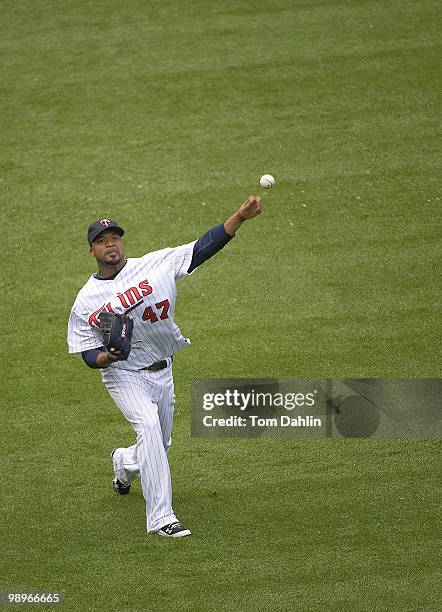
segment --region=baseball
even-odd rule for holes
[[[272,187],[275,183],[275,181],[274,177],[270,174],[265,174],[261,176],[260,181],[260,186],[267,189]]]

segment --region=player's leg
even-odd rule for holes
[[[172,369],[172,358],[168,358],[168,367],[162,370],[155,372],[149,374],[152,379],[160,387],[160,392],[157,403],[164,448],[167,453],[171,445],[171,436],[173,417],[175,399]],[[190,530],[186,529],[179,523],[172,523],[174,524],[165,525],[158,533],[163,536],[172,537],[181,537],[191,535]]]
[[[161,389],[158,401],[158,411],[163,440],[163,445],[167,453],[171,445],[172,437],[171,439],[173,421],[174,405],[175,401],[174,386],[172,370],[172,359],[168,358],[168,367],[158,372],[151,373],[155,381],[159,384]]]
[[[158,401],[160,393],[159,387],[141,373],[118,370],[111,372],[106,372],[105,383],[112,397],[121,411],[134,428],[137,434],[136,455],[143,494],[146,501],[147,531],[154,532],[167,523],[173,523],[177,521],[172,508],[172,492],[170,471],[161,430],[156,402]]]

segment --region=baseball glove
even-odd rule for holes
[[[99,314],[100,326],[100,333],[101,339],[112,361],[122,361],[127,360],[131,349],[131,342],[133,331],[133,319],[126,316],[114,313],[103,312]]]

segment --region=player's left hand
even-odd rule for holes
[[[261,203],[261,196],[252,196],[248,197],[246,201],[242,204],[238,211],[239,216],[243,220],[249,220],[254,218],[262,212]]]
[[[113,347],[110,348],[110,349],[106,351],[107,353],[108,359],[110,362],[114,362],[127,359],[121,351]]]

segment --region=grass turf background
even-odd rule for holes
[[[40,2],[0,3],[1,40],[0,187],[4,259],[0,295],[3,326],[1,445],[2,462],[0,590],[58,590],[65,595],[64,609],[120,610],[165,609],[437,610],[436,481],[440,448],[438,441],[402,440],[367,441],[197,440],[190,438],[190,384],[194,377],[440,376],[440,349],[437,216],[441,207],[436,178],[440,39],[437,2],[336,1],[144,2]],[[132,434],[94,373],[65,352],[66,321],[75,295],[94,268],[85,240],[87,225],[98,217],[113,216],[125,227],[128,256],[189,241],[228,216],[256,186],[261,173],[274,172],[278,185],[264,196],[264,215],[244,227],[225,251],[180,285],[176,320],[194,343],[174,360],[177,402],[171,461],[176,512],[195,534],[179,543],[144,535],[144,504],[138,484],[127,500],[111,496],[109,451],[113,446],[132,442]]]

